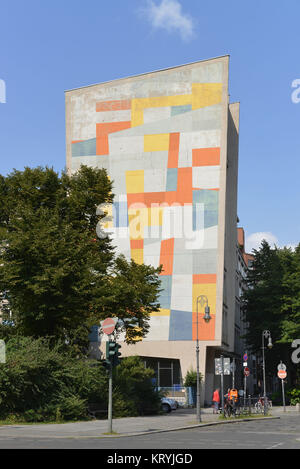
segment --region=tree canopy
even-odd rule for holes
[[[143,338],[148,330],[149,313],[159,308],[158,297],[160,289],[159,269],[143,265],[138,265],[122,256],[116,257],[111,240],[107,237],[99,238],[96,234],[96,226],[103,216],[98,214],[97,207],[102,204],[113,203],[112,184],[105,170],[81,166],[79,171],[71,176],[63,172],[61,176],[51,168],[26,168],[22,171],[14,171],[6,177],[0,175],[0,290],[2,297],[2,310],[10,313],[15,326],[23,335],[64,337],[71,340],[77,330],[85,331],[86,338],[90,326],[109,316],[133,320],[124,322],[128,343],[133,338],[132,330]]]
[[[296,249],[271,247],[267,242],[263,241],[260,248],[253,251],[254,257],[253,267],[248,274],[248,288],[244,295],[244,309],[247,326],[246,339],[249,347],[255,352],[261,351],[262,345],[262,334],[264,330],[270,330],[274,346],[271,352],[267,353],[268,360],[272,362],[273,367],[282,360],[286,362],[296,371],[290,359],[292,351],[290,346],[294,339],[300,338],[300,243]]]

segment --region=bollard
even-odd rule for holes
[[[249,407],[249,415],[251,415],[251,395],[247,396],[249,397],[248,403]]]
[[[299,413],[300,411],[300,403],[297,403],[296,405],[296,409]]]

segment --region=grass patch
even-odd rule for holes
[[[233,421],[241,419],[252,419],[266,417],[270,417],[273,415],[269,414],[266,415],[262,414],[242,414],[237,416],[225,417],[224,415],[220,415],[219,418],[219,420],[228,421]]]

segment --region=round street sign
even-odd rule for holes
[[[279,370],[277,374],[280,379],[285,379],[287,375],[287,372],[284,370]]]
[[[245,367],[244,370],[244,374],[245,376],[249,376],[250,374],[250,369],[247,367]]]
[[[116,324],[115,320],[111,318],[108,318],[103,321],[102,322],[101,324],[103,332],[108,335],[112,334],[115,329]]]
[[[277,367],[278,371],[281,370],[287,371],[286,370],[286,365],[285,364],[281,362]]]

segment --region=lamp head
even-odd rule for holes
[[[207,324],[211,319],[210,312],[210,307],[208,306],[205,307],[205,312],[204,319]]]
[[[273,346],[271,336],[269,336],[268,343],[268,345],[267,345],[269,349],[272,349]]]

